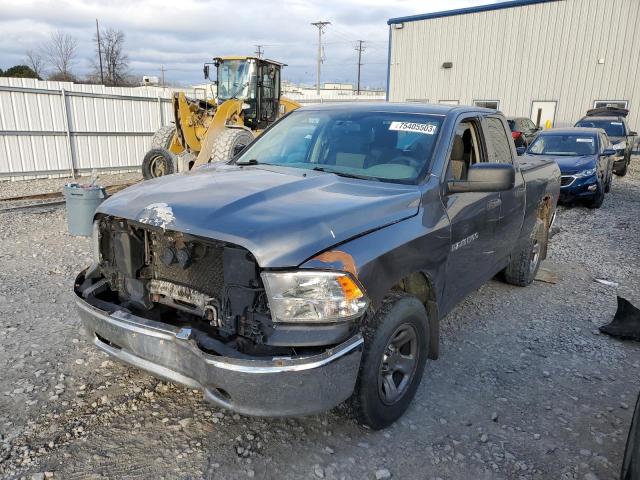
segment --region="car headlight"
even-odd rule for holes
[[[611,149],[612,148],[615,150],[622,151],[626,150],[626,142],[619,142],[619,143],[612,145]]]
[[[92,227],[91,246],[91,252],[93,261],[93,265],[99,264],[100,260],[100,237],[99,220],[95,220]]]
[[[589,177],[592,176],[596,174],[597,168],[593,167],[595,168],[584,170],[573,175],[576,177],[579,178]]]
[[[327,323],[345,321],[355,318],[363,314],[368,305],[368,300],[358,283],[348,273],[340,272],[316,271],[307,271],[301,270],[292,272],[265,272],[261,274],[265,287],[273,321],[283,323]]]

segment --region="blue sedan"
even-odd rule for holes
[[[561,179],[560,202],[570,202],[576,200],[584,200],[590,208],[599,208],[602,204],[606,193],[610,191],[613,173],[613,165],[617,151],[613,149],[605,132],[598,128],[566,128],[541,131],[528,148],[525,154],[553,158],[559,166],[561,171]]]

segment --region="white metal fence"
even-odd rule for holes
[[[172,120],[171,99],[172,90],[158,87],[112,87],[0,77],[0,179],[17,179],[48,176],[66,176],[93,170],[123,171],[140,168],[144,156],[149,147],[150,138],[158,128]],[[308,94],[286,95],[303,104],[331,102],[381,100],[376,97],[341,96],[330,92],[320,97]],[[191,96],[203,97],[205,87],[196,87],[183,90]]]
[[[117,88],[92,85],[81,85],[64,82],[44,82],[27,79],[0,78],[0,177],[11,177],[16,178],[49,175],[69,175],[73,172],[84,172],[95,168],[103,170],[125,170],[139,167],[148,147],[150,137],[159,127],[167,122],[171,115],[170,92],[166,89],[151,87],[129,88]]]

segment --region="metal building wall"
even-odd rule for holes
[[[149,147],[150,136],[162,125],[171,119],[170,90],[152,87],[118,88],[93,85],[81,85],[64,82],[45,82],[29,79],[0,78],[0,177],[20,178],[47,175],[69,175],[71,170],[79,171],[95,169],[124,170],[131,168],[139,168],[143,157]]]
[[[500,100],[500,111],[508,115],[530,116],[532,101],[557,101],[555,126],[573,125],[596,100],[628,100],[630,110],[629,123],[633,129],[640,130],[640,0],[559,0],[510,8],[406,22],[400,30],[390,24],[389,101],[428,100],[433,103],[443,100],[459,100],[461,104],[472,104],[477,100]],[[453,69],[442,69],[443,62],[453,62]],[[597,64],[602,57],[605,64]]]

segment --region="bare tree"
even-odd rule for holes
[[[29,66],[35,73],[40,80],[44,77],[44,60],[42,55],[38,51],[32,50],[28,50],[26,53],[25,64]]]
[[[104,72],[104,85],[117,86],[129,85],[129,74],[128,69],[129,61],[128,57],[124,51],[125,35],[121,30],[109,28],[100,31],[100,47]],[[95,76],[100,76],[100,68],[99,61],[94,61]],[[94,41],[97,45],[97,39],[94,35]],[[99,55],[98,49],[96,47],[96,55]]]
[[[51,34],[49,41],[42,46],[41,51],[46,62],[53,70],[53,76],[57,79],[62,79],[73,80],[72,70],[73,64],[77,57],[78,42],[76,38],[59,30]]]

